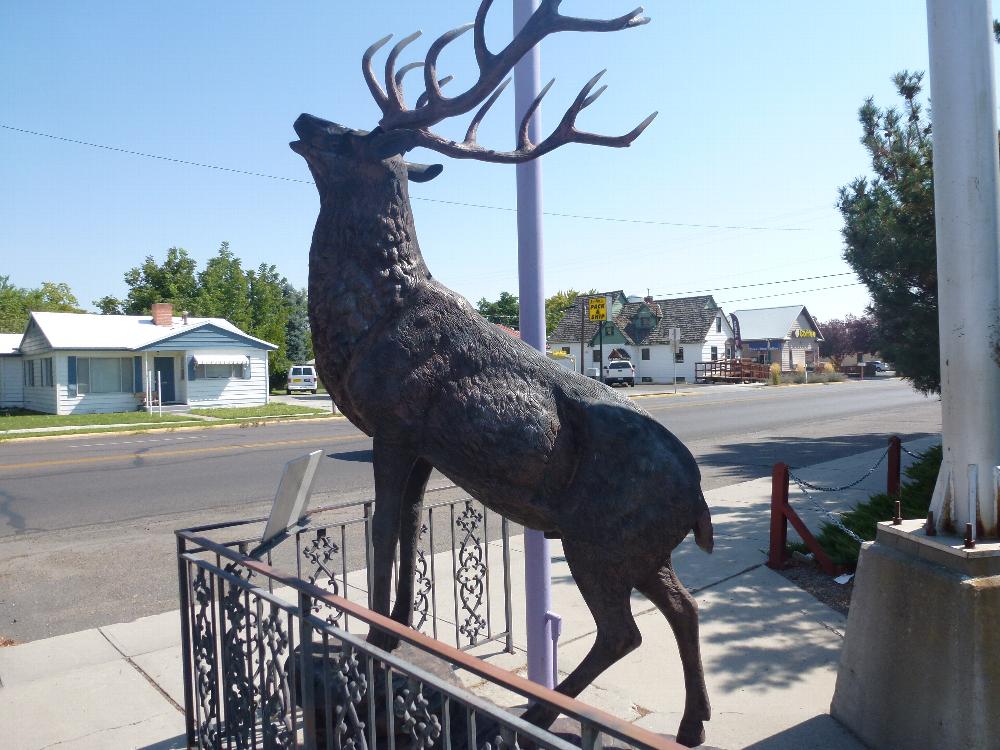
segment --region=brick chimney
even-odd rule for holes
[[[172,303],[164,303],[153,303],[151,306],[151,314],[154,325],[163,326],[171,326],[173,323],[173,307]]]
[[[654,301],[652,296],[647,296],[643,299],[645,303],[650,304]]]

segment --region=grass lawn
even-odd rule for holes
[[[160,416],[137,411],[114,413],[58,415],[39,413],[24,409],[12,408],[14,409],[0,409],[0,431],[16,429],[26,429],[63,426],[156,423],[191,421],[183,415],[167,414]]]
[[[273,402],[263,406],[192,409],[191,414],[227,419],[295,415],[328,415],[330,411],[315,408],[278,402]]]

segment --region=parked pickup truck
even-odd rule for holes
[[[617,383],[621,383],[628,386],[635,387],[635,369],[631,362],[624,360],[616,360],[610,362],[604,369],[604,382],[609,385],[613,385]]]

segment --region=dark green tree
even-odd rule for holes
[[[858,111],[863,133],[861,141],[870,154],[874,177],[860,177],[839,190],[838,207],[843,217],[844,258],[867,287],[872,300],[869,310],[877,321],[872,345],[923,393],[940,391],[937,279],[931,137],[931,127],[918,100],[923,74],[903,71],[893,79],[902,101],[902,109],[878,108],[870,97]]]
[[[519,329],[519,298],[504,290],[497,301],[490,301],[484,298],[480,299],[477,305],[478,312],[490,322],[506,326],[515,330]]]
[[[285,329],[286,348],[288,360],[292,363],[303,363],[313,358],[313,354],[309,322],[307,293],[305,289],[297,289],[286,281],[283,290],[285,302],[288,309],[288,317]]]
[[[22,333],[27,325],[30,312],[84,312],[80,307],[77,299],[67,284],[59,282],[43,282],[38,288],[24,288],[11,284],[8,276],[0,276],[0,332]]]
[[[247,275],[243,270],[241,261],[231,250],[228,242],[222,242],[217,255],[209,259],[204,270],[197,274],[197,292],[193,308],[199,316],[224,318],[241,329],[249,332],[252,327],[252,316],[250,300],[250,283]]]
[[[172,247],[167,252],[167,256],[162,264],[158,264],[152,255],[146,256],[142,265],[130,269],[125,275],[124,279],[130,290],[122,306],[124,313],[130,315],[149,315],[152,303],[158,302],[171,302],[177,312],[187,311],[197,315],[195,306],[198,284],[195,274],[196,263],[183,248]]]
[[[256,337],[274,343],[280,348],[269,353],[269,370],[274,376],[287,374],[289,362],[286,338],[286,327],[289,315],[289,307],[286,302],[284,290],[287,281],[279,275],[274,265],[261,264],[257,271],[250,271],[246,274],[250,320],[247,332]]]
[[[114,296],[107,295],[97,300],[94,300],[92,304],[96,307],[102,315],[116,315],[123,314],[123,302]]]

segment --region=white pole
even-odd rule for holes
[[[944,457],[931,508],[940,527],[962,534],[966,523],[976,524],[975,508],[986,536],[997,537],[997,504],[992,479],[994,466],[1000,465],[1000,252],[1000,187],[991,0],[927,0],[932,117],[940,344],[943,443]],[[971,489],[977,499],[971,506],[965,502]],[[966,469],[971,465],[977,466],[976,475]],[[978,477],[973,487],[969,483],[970,476]]]
[[[157,378],[157,392],[158,412],[158,416],[162,416],[162,391],[161,374],[159,370],[156,374]]]
[[[152,373],[147,369],[145,374],[146,398],[146,407],[147,413],[152,413],[152,385],[151,381]]]

